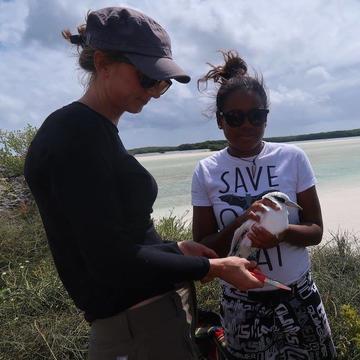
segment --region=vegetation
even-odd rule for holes
[[[60,282],[51,258],[41,220],[33,200],[19,201],[15,208],[5,210],[0,206],[0,360],[38,360],[45,359],[78,360],[86,358],[89,328],[82,315],[74,306]],[[360,271],[360,251],[359,240],[356,236],[346,233],[333,234],[330,242],[311,249],[313,275],[320,290],[329,319],[340,359],[360,359]],[[0,178],[5,181],[22,174],[23,162],[26,149],[36,129],[29,127],[23,132],[0,132]],[[191,238],[190,226],[183,219],[171,216],[157,220],[156,227],[163,238],[178,241]],[[218,312],[219,285],[215,282],[204,285],[197,284],[199,308]],[[2,191],[0,182],[0,200],[6,196],[7,192]]]
[[[23,130],[11,131],[4,131],[0,130],[0,170],[3,176],[10,177],[18,176],[23,174],[23,168],[25,156],[29,145],[35,134],[37,130],[36,128],[31,126],[32,125],[27,125]]]
[[[34,206],[30,206],[9,212],[0,218],[0,324],[0,360],[81,359],[85,359],[89,327],[72,303],[59,280],[50,255],[39,215]],[[348,234],[335,234],[329,243],[313,248],[312,253],[313,275],[321,292],[329,318],[340,359],[353,359],[360,358],[360,271],[360,249],[357,237]],[[172,216],[158,220],[156,224],[158,230],[164,238],[179,240],[190,238],[190,228],[181,219]],[[204,285],[197,284],[199,308],[218,312],[219,287],[216,282]]]
[[[36,132],[36,128],[29,125],[22,130],[14,131],[4,131],[0,130],[0,170],[3,165],[10,170],[8,175],[16,176],[22,174],[22,167],[27,148]],[[129,153],[133,155],[151,153],[161,153],[173,151],[199,150],[206,149],[213,151],[220,150],[227,146],[227,140],[209,140],[207,141],[189,144],[182,144],[178,146],[159,146],[145,147],[130,149]],[[351,130],[347,130],[316,133],[290,136],[274,137],[265,138],[266,141],[277,142],[286,142],[312,140],[360,136],[360,129],[355,129]]]
[[[184,144],[174,147],[150,147],[138,148],[130,150],[133,155],[137,154],[162,152],[173,151],[195,150],[204,149],[209,149],[210,151],[214,151],[222,149],[227,146],[227,140],[213,140],[190,144]],[[298,135],[291,136],[273,137],[265,138],[266,141],[275,142],[285,142],[300,141],[322,139],[349,137],[360,136],[360,129],[352,129],[354,130],[349,130],[326,132]]]

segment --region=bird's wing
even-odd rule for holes
[[[238,256],[242,254],[239,254],[239,250],[240,251],[246,234],[250,229],[254,222],[253,220],[247,220],[247,221],[243,223],[240,227],[235,230],[232,241],[230,249],[228,256],[232,255],[236,255]],[[246,244],[246,248],[247,247],[251,248],[251,242],[250,244]]]
[[[275,235],[279,234],[280,233],[285,230],[288,226],[288,215],[287,210],[285,206],[282,206],[280,210],[274,210],[270,208],[269,209],[266,213],[263,213],[263,216],[261,222],[261,226],[265,228],[266,230]]]

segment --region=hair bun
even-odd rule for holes
[[[225,64],[222,68],[221,75],[224,79],[228,80],[234,77],[238,76],[242,76],[246,75],[247,71],[247,65],[245,61],[239,56],[237,52],[233,51],[231,51],[225,52],[221,51],[224,57],[225,63]]]
[[[71,35],[69,39],[72,44],[81,45],[85,44],[84,43],[84,39],[82,35]]]
[[[204,82],[207,87],[207,81],[212,80],[216,83],[223,85],[229,80],[233,78],[245,76],[247,73],[247,65],[245,61],[241,58],[237,52],[233,50],[225,51],[220,50],[223,56],[224,60],[224,65],[215,66],[209,63],[212,69],[204,76],[198,80],[198,88],[200,91],[200,84]]]
[[[219,51],[223,56],[224,64],[222,65],[215,66],[209,63],[208,64],[211,68],[205,75],[198,80],[197,84],[199,91],[203,90],[199,88],[201,84],[205,84],[204,88],[206,91],[208,81],[213,81],[217,87],[216,102],[216,114],[223,111],[225,102],[230,93],[237,90],[253,93],[259,96],[261,106],[265,109],[268,109],[269,105],[268,99],[262,75],[259,77],[256,71],[254,76],[248,74],[248,68],[246,62],[241,58],[237,52],[233,50],[225,51]]]
[[[71,43],[77,45],[79,48],[79,46],[84,47],[85,43],[85,37],[86,25],[84,24],[79,26],[78,25],[77,32],[78,30],[78,34],[73,34],[67,29],[63,30],[61,33],[64,39],[65,39]]]

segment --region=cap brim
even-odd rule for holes
[[[146,75],[151,78],[157,80],[165,80],[174,79],[181,83],[187,83],[191,80],[190,76],[186,75],[184,71],[171,59],[162,57],[163,58],[152,57],[131,53],[126,53],[126,57],[131,61],[133,65]]]

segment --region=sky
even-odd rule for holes
[[[128,6],[141,11],[152,17],[164,27],[171,37],[174,59],[193,78],[189,85],[175,83],[164,96],[147,104],[139,115],[124,114],[119,121],[119,134],[126,147],[131,148],[146,146],[171,146],[208,140],[224,139],[210,110],[215,101],[216,88],[210,85],[206,93],[197,91],[196,81],[210,69],[208,63],[217,65],[222,63],[222,57],[218,50],[234,49],[244,58],[250,69],[262,74],[270,97],[270,111],[265,136],[278,136],[360,128],[360,0],[305,0],[299,1],[269,0],[143,0],[123,2],[95,0],[0,0],[0,130],[21,130],[28,124],[38,127],[51,112],[79,98],[84,93],[85,75],[77,64],[76,49],[64,40],[59,33],[67,28],[76,34],[76,26],[83,24],[87,11],[109,6]]]

